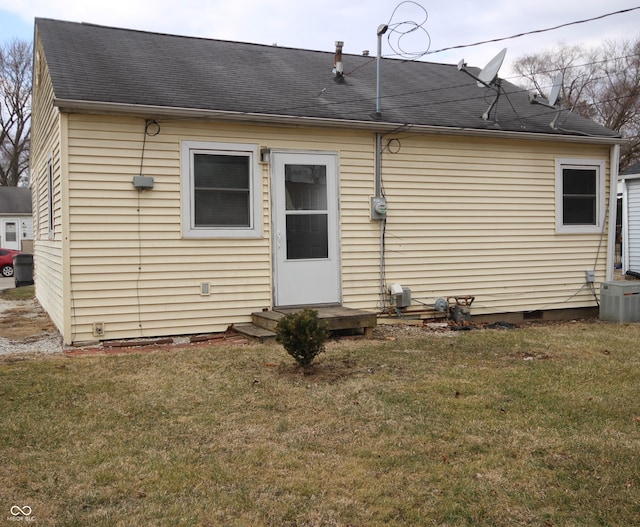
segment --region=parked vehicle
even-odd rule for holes
[[[13,260],[13,256],[20,253],[20,251],[9,249],[0,248],[0,272],[1,276],[6,278],[14,276]]]

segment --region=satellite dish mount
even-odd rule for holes
[[[482,115],[483,120],[488,121],[491,113],[498,101],[502,91],[502,87],[501,80],[498,76],[498,72],[505,58],[507,49],[504,48],[495,56],[487,64],[480,72],[477,76],[467,70],[467,66],[463,59],[458,64],[458,70],[463,72],[476,80],[478,87],[485,87],[493,90],[496,94],[489,107]]]

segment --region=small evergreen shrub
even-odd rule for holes
[[[317,311],[310,309],[305,309],[296,313],[291,313],[286,315],[279,320],[276,329],[276,341],[282,344],[285,349],[296,361],[299,365],[306,367],[310,365],[318,354],[324,351],[324,343],[329,335],[325,322],[319,320]]]

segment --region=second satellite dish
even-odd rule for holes
[[[532,103],[539,104],[556,110],[554,117],[549,126],[555,130],[558,128],[557,122],[562,109],[559,105],[560,99],[560,94],[563,83],[563,72],[559,72],[554,79],[554,81],[547,100],[547,102],[535,96],[530,99]]]
[[[554,79],[552,87],[550,91],[549,96],[546,102],[540,98],[536,95],[532,95],[531,102],[554,108],[558,102],[563,83],[563,73],[559,72]]]
[[[563,82],[563,73],[559,72],[556,76],[549,96],[549,101],[548,101],[551,106],[555,106],[558,101]]]

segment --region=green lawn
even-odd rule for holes
[[[426,333],[424,337],[389,341],[343,341],[329,344],[311,375],[304,375],[280,346],[215,347],[115,356],[0,358],[0,524],[14,525],[11,506],[31,507],[31,524],[75,526],[409,526],[631,526],[640,519],[640,326],[581,322],[506,330],[469,331],[451,336]]]

